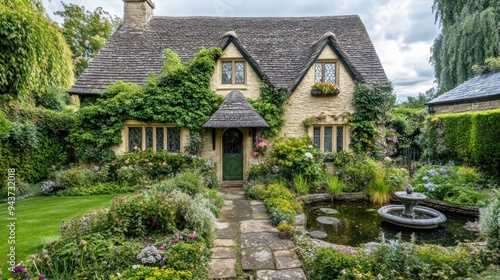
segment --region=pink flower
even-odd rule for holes
[[[197,237],[195,232],[188,234],[188,237],[192,239],[195,239]]]
[[[266,143],[264,142],[260,142],[256,145],[260,148],[265,148],[266,147]]]
[[[167,244],[165,243],[163,243],[160,247],[161,250],[164,250],[166,248]]]
[[[253,151],[253,156],[256,157],[259,155],[259,152],[255,151],[254,153]]]

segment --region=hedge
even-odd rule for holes
[[[500,109],[480,112],[436,115],[427,117],[421,139],[420,139],[424,149],[424,158],[439,161],[453,160],[463,164],[468,164],[477,166],[494,175],[500,175]]]

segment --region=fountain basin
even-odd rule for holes
[[[446,222],[446,217],[440,212],[431,208],[426,207],[422,206],[414,206],[413,211],[416,215],[412,218],[404,218],[405,206],[403,205],[387,205],[382,207],[377,211],[380,216],[386,221],[393,224],[400,226],[418,229],[430,229],[438,227],[442,223]]]

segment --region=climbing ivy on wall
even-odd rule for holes
[[[218,108],[222,100],[222,96],[216,94],[210,87],[210,82],[215,66],[215,62],[224,52],[219,48],[202,49],[196,54],[195,59],[186,63],[182,63],[177,54],[168,49],[165,52],[165,63],[158,77],[151,75],[145,85],[141,86],[132,83],[116,82],[108,87],[96,100],[82,107],[77,114],[77,125],[71,137],[77,153],[84,161],[99,162],[104,162],[112,159],[113,153],[108,149],[112,145],[121,143],[122,139],[121,132],[123,128],[123,122],[129,117],[148,123],[159,123],[174,122],[180,127],[187,127],[190,131],[190,135],[188,151],[194,154],[199,152],[203,131],[203,125]]]
[[[284,103],[288,101],[290,94],[285,90],[276,88],[268,84],[264,81],[261,85],[260,92],[260,97],[256,100],[249,100],[257,112],[266,120],[270,127],[265,129],[262,133],[262,137],[266,138],[270,138],[276,136],[280,132],[282,127],[286,121],[283,115],[286,110],[283,105]]]
[[[354,93],[353,103],[357,111],[352,116],[352,122],[350,123],[351,135],[351,147],[356,152],[375,152],[375,140],[377,137],[377,127],[384,121],[386,112],[390,109],[391,105],[394,101],[394,96],[392,93],[392,88],[390,84],[380,84],[376,85],[358,84]]]

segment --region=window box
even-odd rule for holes
[[[340,90],[337,84],[328,83],[320,82],[321,83],[317,83],[312,86],[311,95],[328,96],[335,96],[339,94]]]

